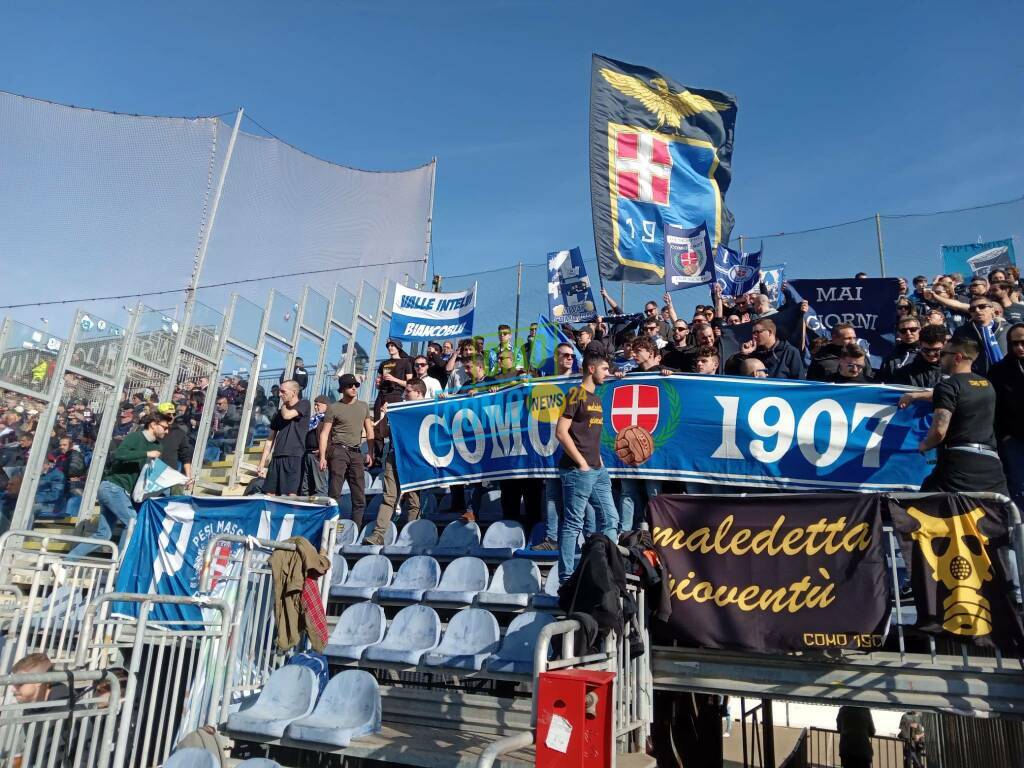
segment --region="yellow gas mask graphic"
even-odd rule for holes
[[[976,526],[985,513],[980,507],[954,517],[933,517],[914,507],[908,507],[907,512],[920,526],[911,534],[932,570],[932,577],[946,587],[950,594],[943,602],[943,628],[952,634],[972,637],[989,635],[992,630],[992,617],[989,602],[979,592],[984,582],[992,580],[992,565],[985,547],[989,539]]]

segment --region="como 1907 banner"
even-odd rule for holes
[[[870,651],[882,647],[889,620],[890,606],[881,538],[884,497],[877,495],[820,494],[732,497],[696,497],[664,494],[650,500],[648,507],[656,550],[668,573],[671,614],[668,621],[671,638],[690,646],[776,652],[839,649]]]
[[[861,386],[720,376],[643,374],[610,381],[597,390],[605,408],[601,455],[612,476],[793,489],[890,491],[917,490],[929,470],[916,447],[927,431],[928,405],[918,403],[902,410],[896,407],[903,390],[885,386]],[[388,412],[393,432],[412,437],[395,443],[401,488],[411,491],[447,483],[523,477],[556,477],[561,450],[554,428],[568,400],[578,391],[579,378],[550,378],[520,384],[507,389],[448,399],[396,404]],[[654,453],[638,465],[625,464],[615,453],[615,436],[633,425],[649,433]]]

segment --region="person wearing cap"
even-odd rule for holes
[[[176,406],[171,402],[162,402],[157,405],[156,413],[172,420],[171,425],[160,444],[160,459],[171,468],[180,470],[188,479],[188,483],[183,487],[178,485],[171,490],[170,495],[178,495],[186,488],[191,487],[193,481],[191,459],[192,461],[193,444],[189,434],[187,417],[177,417]]]
[[[310,401],[301,398],[301,390],[298,383],[287,379],[280,387],[279,406],[270,421],[271,432],[264,446],[258,467],[258,475],[264,479],[263,493],[286,496],[297,495],[301,486],[302,466],[305,453],[305,440],[310,414]]]
[[[353,520],[361,529],[365,507],[364,467],[372,466],[374,456],[373,449],[374,427],[368,404],[357,399],[359,381],[353,374],[347,373],[339,377],[341,399],[329,405],[325,412],[318,442],[320,471],[329,469],[329,495],[340,504],[342,487],[347,481],[351,498]],[[361,447],[365,435],[369,451],[364,457]]]
[[[377,395],[373,407],[374,424],[381,421],[381,407],[385,402],[392,403],[400,402],[404,395],[406,382],[415,376],[411,359],[404,351],[400,340],[389,338],[385,344],[389,357],[381,362],[378,367],[376,379]],[[384,439],[388,436],[386,421],[379,430],[375,431],[373,441],[373,457],[383,459]]]
[[[318,395],[314,399],[305,442],[306,451],[304,459],[302,481],[300,491],[302,495],[315,496],[326,496],[328,491],[328,469],[320,469],[319,436],[324,427],[324,416],[330,403],[329,399],[324,395]]]

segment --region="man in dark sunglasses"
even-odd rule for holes
[[[900,318],[897,323],[896,338],[896,344],[893,350],[883,361],[875,377],[876,381],[880,383],[891,382],[896,372],[913,361],[917,354],[922,326],[920,321],[916,316]]]
[[[980,352],[973,361],[972,370],[982,376],[986,375],[989,369],[1007,355],[1007,335],[1009,327],[1002,319],[996,316],[994,303],[985,295],[971,297],[969,308],[969,321],[955,331],[953,341],[971,340],[979,346]]]
[[[941,354],[948,337],[948,333],[944,325],[928,325],[920,330],[917,352],[908,364],[895,370],[887,383],[897,384],[932,389],[941,379]]]
[[[1016,323],[1008,330],[1008,353],[1005,358],[990,369],[989,376],[995,390],[997,399],[995,428],[999,451],[1008,479],[1010,494],[1019,507],[1024,506],[1024,323]]]

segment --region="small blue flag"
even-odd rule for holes
[[[574,343],[562,330],[557,324],[553,323],[546,317],[541,315],[538,320],[537,334],[532,341],[529,366],[532,370],[536,370],[543,376],[555,375],[555,352],[558,344],[565,343],[572,347],[574,353],[573,372],[578,372],[580,368],[581,357]]]
[[[579,247],[571,249],[548,253],[549,297],[549,311],[556,322],[580,323],[592,321],[596,314],[596,306],[591,285]]]
[[[778,309],[782,295],[781,288],[784,281],[785,264],[781,264],[773,266],[762,268],[760,281],[763,286],[763,291],[769,298],[772,307]]]
[[[715,265],[716,281],[721,288],[723,297],[738,297],[757,289],[760,279],[760,267],[763,249],[753,253],[741,252],[719,245],[715,251]]]

